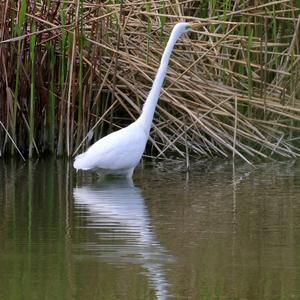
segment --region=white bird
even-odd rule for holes
[[[139,163],[144,151],[148,138],[155,110],[157,103],[167,70],[170,56],[176,42],[181,35],[189,30],[201,27],[203,23],[186,23],[182,22],[175,25],[172,31],[168,42],[162,56],[160,65],[150,92],[144,104],[140,117],[134,122],[128,126],[110,134],[102,138],[95,143],[85,152],[76,157],[74,163],[74,169],[88,170],[95,169],[101,173],[108,174],[124,175],[129,178],[132,177],[134,169]]]

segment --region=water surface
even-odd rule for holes
[[[69,162],[50,159],[23,163],[15,161],[0,161],[0,299],[236,299],[300,299],[300,163],[296,161],[261,163],[254,168],[244,163],[234,164],[218,160],[203,162],[193,165],[191,172],[185,173],[179,164],[161,164],[139,168],[135,174],[133,182],[119,179],[100,180],[94,173],[75,173]]]

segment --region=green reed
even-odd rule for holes
[[[65,105],[66,83],[67,61],[66,55],[67,49],[69,46],[68,41],[69,35],[65,27],[63,27],[61,31],[60,41],[59,45],[60,49],[61,56],[60,54],[59,71],[60,69],[59,75],[60,95],[60,99],[58,107],[59,113],[58,141],[57,144],[57,155],[63,155],[64,148],[63,147],[64,143],[64,139],[65,113]],[[66,1],[63,1],[62,7],[60,13],[60,21],[62,26],[66,26],[66,10],[67,6]]]
[[[35,58],[36,52],[35,54],[36,44],[36,35],[32,35],[30,39],[30,60],[31,68],[30,89],[30,94],[29,115],[29,147],[28,154],[29,158],[32,158],[33,154],[34,132],[34,125],[35,111],[34,113],[35,107],[35,79],[36,81],[35,74],[35,65],[36,61]],[[33,21],[32,24],[31,29],[32,27],[32,32],[36,32],[36,28],[35,21]]]
[[[147,18],[147,47],[146,51],[147,55],[146,59],[146,63],[149,63],[149,56],[150,40],[150,36],[152,29],[152,23],[151,18]],[[151,11],[151,2],[146,2],[145,4],[145,8],[148,13]]]
[[[49,146],[51,152],[55,154],[55,126],[56,122],[55,113],[56,109],[55,106],[56,102],[55,75],[55,68],[57,60],[57,58],[55,54],[55,46],[52,42],[48,42],[49,60],[50,82],[49,97],[49,101],[47,115],[47,135],[46,139]]]
[[[82,139],[82,120],[83,108],[82,104],[84,95],[83,96],[84,80],[84,55],[83,53],[85,45],[85,37],[83,19],[84,15],[83,0],[81,0],[80,3],[80,26],[79,47],[79,70],[78,79],[79,85],[78,96],[78,100],[77,121],[77,137],[76,142],[77,146],[80,142],[81,137]]]
[[[253,90],[253,80],[251,63],[252,61],[251,51],[253,44],[253,31],[252,29],[248,32],[247,49],[247,61],[246,65],[248,81],[248,94],[250,100],[252,98]]]
[[[12,136],[15,141],[17,136],[16,132],[16,128],[17,112],[19,95],[20,83],[21,70],[21,66],[22,44],[23,46],[22,40],[19,40],[17,46],[17,61],[15,79],[15,86],[13,103],[12,124]],[[27,0],[22,0],[20,3],[20,7],[19,14],[17,19],[17,23],[13,26],[14,32],[16,37],[21,36],[26,19],[27,4]],[[12,147],[12,152],[14,151],[14,147]]]
[[[160,27],[160,38],[161,42],[164,42],[165,37],[164,32],[164,28],[166,24],[167,19],[165,15],[166,13],[166,6],[165,1],[161,1],[163,2],[160,4],[159,12],[160,16],[159,15]]]

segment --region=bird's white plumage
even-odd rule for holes
[[[74,165],[75,168],[84,170],[97,169],[105,173],[111,173],[126,174],[138,164],[144,151],[148,136],[143,128],[138,121],[136,121],[128,126],[104,137],[91,146],[85,153],[79,155],[75,158]]]
[[[160,66],[152,86],[152,88],[145,102],[141,116],[135,122],[124,128],[108,135],[104,137],[91,146],[86,152],[77,156],[74,162],[74,168],[84,170],[97,169],[104,173],[121,174],[131,178],[134,169],[139,162],[143,154],[149,134],[153,118],[154,113],[166,73],[171,53],[177,40],[184,32],[188,31],[191,27],[189,23],[177,23],[174,27],[162,57]]]

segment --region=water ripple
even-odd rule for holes
[[[81,228],[95,231],[98,240],[91,242],[85,242],[80,245],[81,250],[93,255],[111,264],[120,266],[128,264],[137,264],[142,266],[145,270],[144,274],[148,277],[151,286],[155,291],[157,299],[167,299],[169,285],[166,276],[166,263],[173,261],[173,257],[169,255],[162,245],[161,246],[154,233],[149,214],[145,205],[143,197],[139,188],[135,187],[132,182],[122,179],[115,179],[113,180],[103,181],[94,185],[90,185],[74,188],[73,192],[75,200],[76,211],[78,212],[78,217],[85,219],[86,224]]]

